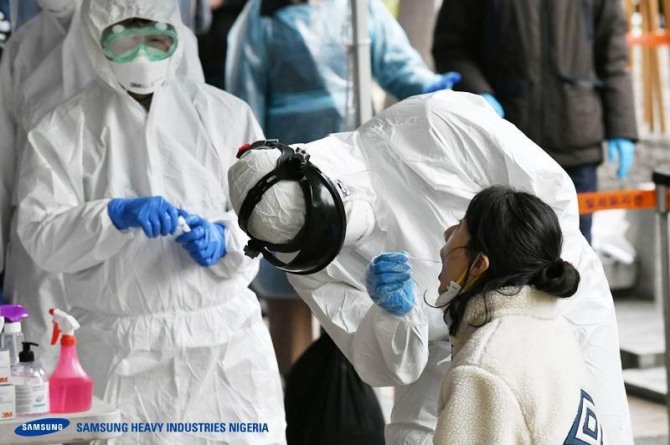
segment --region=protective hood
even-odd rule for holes
[[[261,240],[276,244],[286,243],[294,239],[304,224],[306,211],[304,196],[297,182],[293,181],[280,181],[266,192],[254,209],[248,221],[247,228],[250,234]],[[246,154],[231,167],[228,174],[231,200],[235,212],[239,214],[242,204],[246,198],[250,189],[256,185],[267,173],[274,169],[281,154],[278,150],[254,150]]]
[[[328,266],[339,253],[343,245],[346,233],[346,215],[340,190],[337,185],[310,161],[310,155],[299,147],[293,148],[274,140],[262,140],[241,147],[237,155],[238,160],[256,151],[274,150],[281,152],[276,165],[249,190],[237,213],[240,228],[249,235],[250,240],[244,250],[245,254],[253,258],[260,254],[273,265],[284,271],[297,274],[312,274]],[[279,183],[287,181],[294,182],[299,185],[305,201],[304,223],[294,238],[287,242],[279,244],[259,239],[248,229],[248,222],[256,206],[268,190]]]
[[[168,23],[175,27],[179,38],[179,46],[170,59],[170,64],[166,78],[166,83],[174,75],[183,55],[183,44],[185,32],[185,27],[181,19],[177,0],[84,0],[82,6],[82,18],[84,25],[84,36],[85,44],[89,57],[96,69],[98,75],[109,85],[118,90],[125,91],[119,82],[102,50],[100,39],[104,30],[111,25],[130,18],[138,18]]]
[[[373,211],[374,195],[365,167],[361,162],[361,155],[353,145],[337,137],[341,136],[346,139],[347,134],[341,134],[308,144],[299,146],[310,155],[311,162],[324,172],[337,187],[344,205],[347,223],[344,245],[353,245],[372,232],[376,223],[375,212]],[[247,228],[249,234],[261,240],[276,244],[286,243],[294,239],[305,224],[306,212],[306,205],[303,191],[296,181],[281,181],[267,190],[249,217]],[[231,199],[234,210],[238,213],[251,188],[262,178],[275,168],[280,155],[278,150],[252,150],[245,154],[230,169],[228,174]],[[333,157],[331,147],[338,146],[337,156]],[[346,151],[347,146],[355,151]]]
[[[70,18],[74,14],[77,4],[80,0],[37,0],[43,11],[45,11],[53,15],[59,19],[64,20]]]

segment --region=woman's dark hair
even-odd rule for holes
[[[485,298],[488,293],[494,291],[505,293],[500,288],[511,287],[515,294],[522,286],[530,285],[543,292],[561,298],[571,297],[577,290],[580,279],[579,272],[569,263],[561,259],[562,234],[558,219],[552,208],[535,196],[503,186],[493,186],[478,193],[471,201],[464,217],[471,238],[465,248],[471,264],[480,252],[489,258],[489,267],[470,288],[461,292],[446,305],[445,319],[450,318],[450,334],[456,335],[468,303],[476,295],[483,294]],[[489,317],[487,308],[485,324]]]

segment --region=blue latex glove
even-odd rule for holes
[[[625,179],[631,169],[634,159],[634,150],[635,146],[633,142],[624,138],[612,138],[608,140],[608,156],[610,162],[619,162],[619,167],[617,171],[617,176],[619,180]]]
[[[425,88],[424,93],[430,93],[441,90],[448,89],[452,89],[454,85],[461,81],[461,77],[460,73],[456,72],[448,72],[441,75],[441,78],[436,82],[430,85]]]
[[[225,233],[226,229],[224,225],[220,223],[212,223],[202,217],[195,215],[189,215],[182,211],[180,211],[186,222],[190,227],[190,232],[181,235],[175,239],[188,252],[195,262],[204,267],[208,267],[215,264],[226,255]]]
[[[141,228],[148,237],[153,238],[159,236],[165,236],[174,233],[177,227],[177,222],[178,214],[177,209],[164,198],[160,196],[153,197],[144,197],[128,199],[112,199],[108,205],[108,213],[115,227],[120,230],[125,230],[132,227]]]
[[[415,299],[411,275],[411,267],[408,261],[408,255],[404,252],[392,252],[382,254],[374,258],[368,266],[366,273],[366,288],[372,300],[378,305],[394,315],[400,316],[409,312],[414,305]]]
[[[493,95],[489,93],[483,93],[481,94],[480,94],[493,108],[500,117],[503,118],[505,117],[504,109],[503,108],[499,101]]]

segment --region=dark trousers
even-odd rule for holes
[[[575,186],[577,193],[586,192],[593,192],[597,191],[597,164],[589,164],[568,168],[565,169],[572,180]],[[591,243],[592,215],[580,215],[580,230],[588,242]]]

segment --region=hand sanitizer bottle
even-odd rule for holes
[[[15,385],[16,401],[16,412],[19,416],[40,414],[49,412],[49,383],[45,371],[35,359],[34,353],[31,349],[31,346],[39,346],[38,344],[30,342],[22,342],[23,349],[19,354],[19,362],[12,367],[10,381]]]

